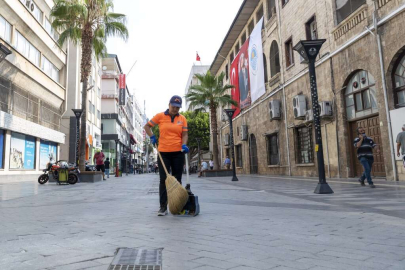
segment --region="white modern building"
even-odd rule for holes
[[[81,65],[81,57],[82,53],[80,45],[76,45],[69,41],[68,46],[67,71],[68,75],[67,88],[66,111],[62,118],[62,125],[61,129],[66,135],[66,143],[61,146],[61,159],[67,160],[70,162],[75,162],[76,128],[76,118],[73,113],[72,109],[82,109],[82,98]],[[97,60],[93,53],[92,60],[92,67],[88,82],[89,89],[87,92],[87,99],[86,103],[87,107],[86,124],[86,150],[85,157],[89,164],[93,164],[93,158],[96,148],[101,148],[101,59]]]
[[[102,102],[102,110],[101,114],[102,122],[102,147],[103,151],[110,160],[115,170],[117,160],[120,170],[125,171],[134,158],[135,146],[137,142],[134,136],[134,120],[135,120],[133,95],[130,94],[126,83],[124,105],[120,105],[119,100],[119,75],[123,73],[117,54],[110,54],[102,60],[102,88],[101,92]]]
[[[190,72],[185,89],[185,95],[187,94],[191,85],[197,85],[200,83],[195,75],[196,74],[204,74],[209,70],[210,66],[208,65],[203,65],[197,66],[199,65],[193,65]],[[189,110],[189,103],[185,98],[185,110]]]
[[[144,141],[143,118],[143,112],[138,100],[137,101],[136,96],[135,95],[133,99],[134,101],[134,136],[137,143],[135,146],[134,157],[133,165],[141,165],[142,163],[143,145]]]
[[[50,158],[59,159],[60,145],[65,143],[65,135],[61,130],[61,118],[67,109],[65,105],[67,78],[67,52],[65,47],[61,47],[57,44],[58,34],[51,26],[49,17],[53,2],[48,0],[36,0],[32,1],[20,0],[0,0],[0,44],[12,52],[0,64],[0,173],[1,179],[14,179],[23,180],[36,177],[46,165]]]

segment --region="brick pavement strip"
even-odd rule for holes
[[[381,184],[375,189],[363,188],[347,180],[330,182],[335,194],[321,195],[312,193],[316,183],[312,180],[257,177],[239,176],[239,182],[233,183],[227,178],[200,179],[191,176],[192,190],[200,197],[201,213],[198,217],[155,216],[159,200],[157,194],[148,192],[156,187],[158,180],[156,175],[138,175],[119,178],[111,178],[105,182],[90,184],[83,183],[72,186],[58,186],[52,183],[41,186],[34,182],[0,183],[0,215],[3,221],[0,225],[0,269],[47,269],[77,269],[106,270],[118,247],[141,248],[163,248],[163,270],[216,269],[246,270],[253,269],[346,269],[405,269],[405,212],[399,207],[405,203],[405,189],[403,185]]]

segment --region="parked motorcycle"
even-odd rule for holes
[[[76,184],[78,180],[78,174],[81,172],[75,164],[70,164],[66,161],[60,160],[53,163],[51,159],[47,164],[45,169],[43,170],[43,174],[38,177],[38,183],[43,184],[47,183],[51,176],[58,184],[65,183],[72,184]]]

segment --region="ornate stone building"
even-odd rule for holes
[[[315,39],[326,39],[316,62],[316,68],[319,98],[322,108],[322,130],[326,177],[359,177],[363,170],[357,159],[353,143],[357,127],[362,126],[366,128],[367,134],[377,142],[379,153],[375,150],[373,175],[390,179],[405,180],[405,170],[400,160],[396,156],[396,144],[395,139],[401,125],[405,124],[405,37],[405,0],[246,0],[240,8],[210,68],[213,74],[228,73],[232,61],[260,18],[264,15],[264,25],[262,33],[265,68],[266,93],[249,107],[244,109],[234,120],[235,156],[238,173],[251,174],[306,176],[317,176],[317,165],[314,142],[314,131],[311,115],[311,99],[307,65],[303,63],[299,54],[292,49],[300,40]],[[223,121],[218,131],[221,143],[221,161],[229,152],[229,125]],[[225,83],[230,83],[228,75]]]

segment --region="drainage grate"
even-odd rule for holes
[[[117,251],[115,256],[111,264],[107,270],[162,270],[162,249],[154,249],[150,250],[144,249],[120,248]]]

